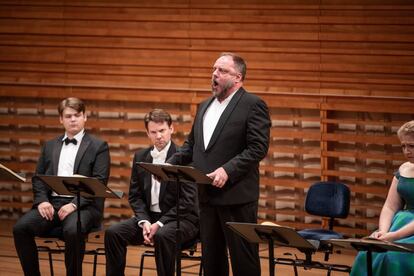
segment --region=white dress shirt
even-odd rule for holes
[[[84,130],[82,130],[72,138],[76,139],[77,143],[76,145],[72,143],[65,144],[64,140],[68,137],[66,133],[65,134],[62,140],[62,146],[59,159],[57,176],[73,176],[74,172],[74,168],[76,156],[83,137],[84,135]],[[74,197],[71,195],[59,195],[54,192],[53,191],[52,196],[61,196]]]
[[[151,203],[150,210],[154,212],[161,212],[161,210],[159,206],[159,199],[160,187],[161,185],[159,181],[152,174],[151,181]],[[157,164],[164,164],[166,159],[169,148],[171,144],[171,140],[160,152],[155,146],[154,148],[150,153],[153,159],[152,163]]]
[[[230,95],[220,103],[216,97],[207,109],[204,115],[203,122],[203,134],[205,150],[207,148],[213,133],[222,114],[228,105],[234,95],[237,91]]]

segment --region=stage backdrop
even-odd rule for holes
[[[149,145],[142,120],[145,113],[156,107],[164,108],[173,114],[176,132],[173,139],[179,144],[183,142],[190,129],[198,103],[209,95],[212,66],[218,55],[225,50],[235,52],[246,58],[248,69],[245,88],[265,99],[270,108],[272,118],[271,143],[269,153],[261,165],[261,190],[259,216],[261,220],[268,220],[300,229],[326,224],[318,218],[306,214],[303,207],[307,188],[317,180],[333,180],[347,183],[352,191],[351,213],[348,219],[340,220],[336,228],[350,236],[367,234],[377,227],[378,216],[395,169],[404,161],[395,132],[403,122],[414,119],[414,6],[411,1],[382,0],[257,0],[203,1],[199,0],[153,1],[106,0],[98,1],[14,1],[0,0],[0,162],[16,171],[26,173],[29,180],[34,171],[40,148],[44,141],[62,133],[57,116],[56,104],[63,98],[73,96],[85,99],[88,110],[88,130],[109,142],[111,154],[111,177],[108,186],[127,193],[133,152]],[[2,218],[17,218],[31,206],[31,184],[1,181],[0,186],[0,214]],[[121,200],[106,200],[105,221],[110,223],[132,216],[126,197]]]

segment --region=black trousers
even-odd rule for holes
[[[76,253],[77,227],[77,213],[76,211],[67,216],[63,221],[60,221],[57,213],[61,206],[70,202],[72,198],[53,198],[51,202],[55,210],[52,222],[41,217],[37,208],[30,210],[17,221],[13,228],[14,241],[16,249],[25,276],[40,276],[39,261],[37,247],[35,241],[35,236],[43,236],[55,227],[62,226],[63,230],[63,238],[65,242],[65,257],[66,275],[71,276],[76,275]],[[96,210],[92,211],[87,208],[80,209],[81,215],[81,252],[84,252],[85,244],[84,238],[91,228],[98,225],[101,218],[97,213]],[[83,261],[83,253],[82,258]]]
[[[111,226],[105,232],[106,273],[106,276],[123,276],[126,264],[127,246],[143,244],[143,239],[142,228],[138,226],[136,218],[132,218]],[[157,272],[158,276],[173,276],[175,269],[175,257],[176,225],[176,221],[172,221],[167,223],[157,231],[154,237],[154,246]],[[182,243],[187,242],[197,237],[198,233],[198,228],[192,223],[184,219],[180,221],[181,239]],[[151,223],[154,223],[157,219],[153,218]]]
[[[206,276],[229,276],[229,268],[227,252],[227,247],[230,255],[232,270],[234,276],[259,276],[261,273],[258,244],[252,244],[235,233],[224,223],[229,222],[236,222],[257,223],[257,213],[258,203],[256,202],[235,205],[213,206],[206,203],[200,203],[200,235],[202,246],[202,254],[204,270]]]

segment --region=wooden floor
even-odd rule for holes
[[[14,221],[6,220],[1,220],[0,227],[0,276],[12,276],[23,275],[15,250],[11,231]],[[139,264],[141,253],[148,248],[141,246],[133,246],[128,248],[127,265],[125,275],[138,275],[139,271]],[[341,254],[335,253],[330,259],[329,263],[337,263],[351,266],[356,252],[348,250],[341,250]],[[276,257],[291,257],[295,255],[299,258],[303,258],[303,254],[294,249],[284,248],[279,247],[274,250]],[[198,275],[198,263],[183,260],[182,263],[183,270],[182,275]],[[268,253],[266,245],[261,245],[260,250],[262,275],[268,275]],[[61,276],[65,275],[65,269],[62,255],[54,255],[54,270],[56,276]],[[144,276],[151,276],[156,275],[155,268],[155,264],[153,258],[146,258]],[[46,253],[40,253],[40,262],[42,275],[50,275],[49,267]],[[85,256],[83,267],[83,275],[86,276],[92,275],[92,256]],[[285,265],[276,265],[276,275],[294,275],[292,267]],[[326,275],[326,270],[315,269],[307,270],[299,268],[299,275],[307,276],[316,275]],[[99,256],[98,260],[97,275],[101,276],[105,275],[105,256]],[[102,234],[100,237],[89,241],[86,248],[92,248],[103,247],[102,240]],[[312,259],[322,261],[321,254],[317,253]],[[347,273],[339,272],[332,272],[332,276],[339,275],[347,275]],[[286,253],[291,255],[285,255]]]

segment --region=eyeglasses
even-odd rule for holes
[[[237,72],[230,72],[230,70],[222,68],[223,67],[219,67],[217,68],[213,67],[213,74],[217,69],[217,72],[221,75],[229,74],[232,75],[237,75]]]

